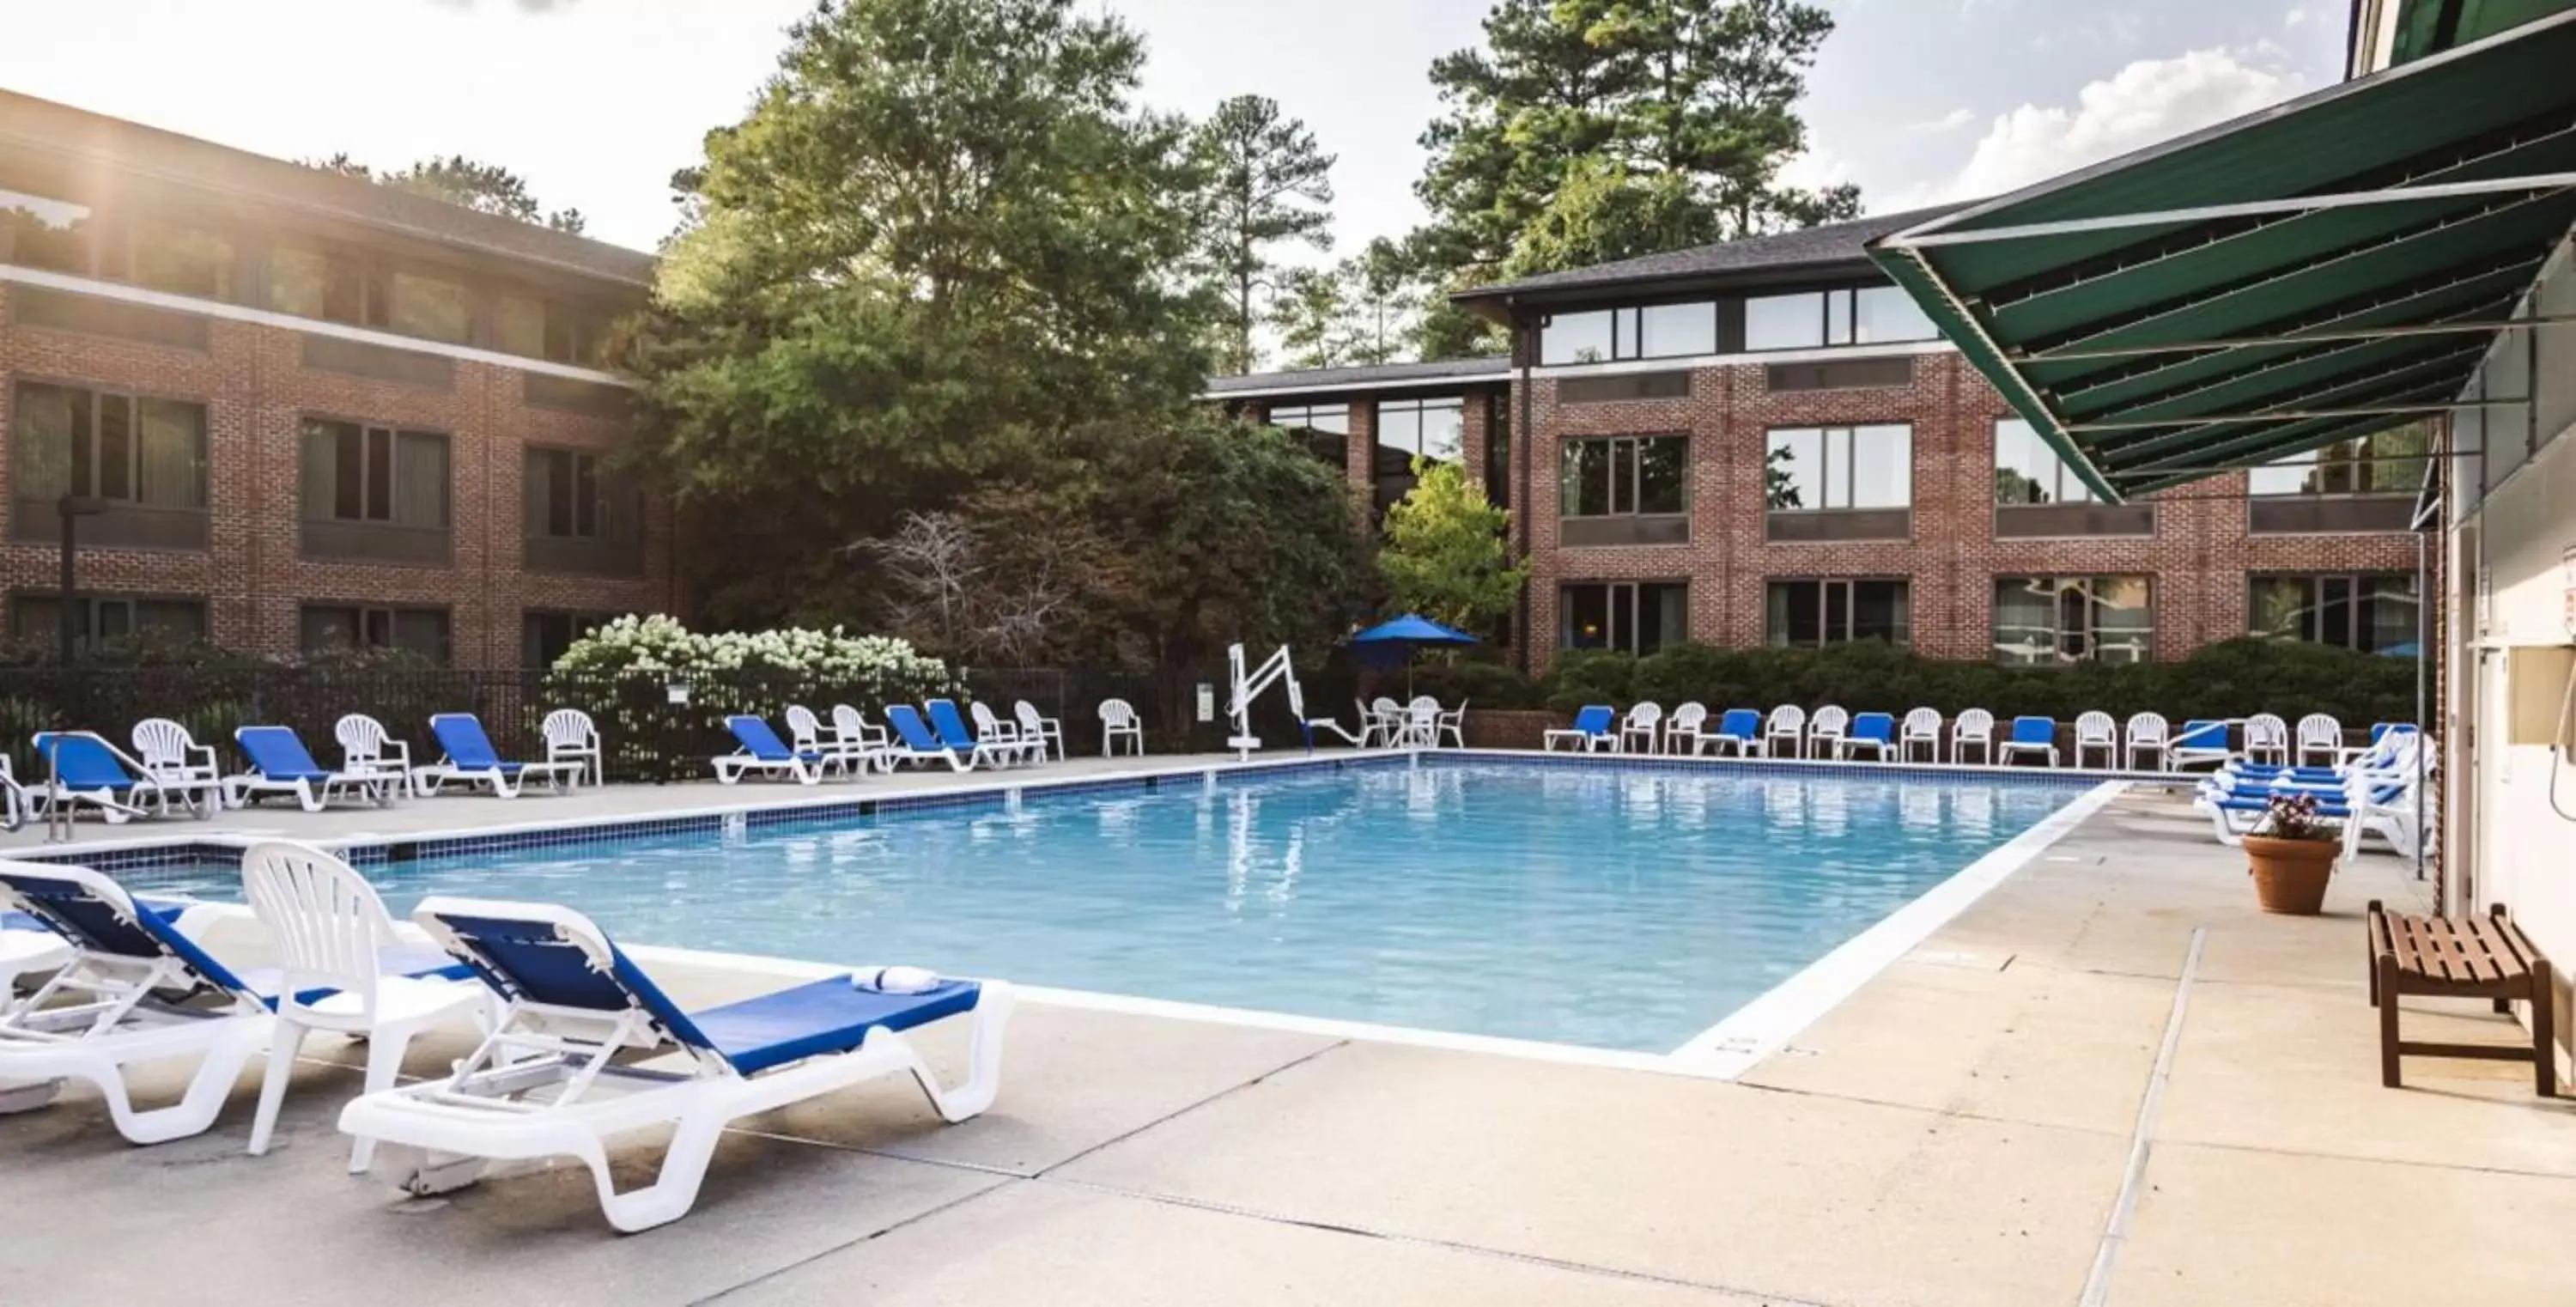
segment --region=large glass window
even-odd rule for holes
[[[524,468],[524,534],[533,538],[633,540],[640,508],[634,489],[625,479],[602,468],[599,455],[563,449],[528,448]]]
[[[2057,665],[2089,660],[2110,663],[2147,662],[2152,652],[2151,582],[2146,576],[2081,576],[2077,577],[1998,577],[1994,589],[1993,628],[1997,661],[2013,665]]]
[[[204,600],[90,593],[81,595],[76,607],[76,647],[85,651],[100,642],[146,632],[170,640],[203,640],[208,632]],[[21,593],[13,598],[10,610],[12,632],[19,640],[51,646],[60,634],[60,604],[58,595],[47,593]]]
[[[1911,627],[1909,582],[1895,579],[1800,579],[1770,581],[1767,586],[1766,639],[1773,646],[1812,645],[1874,639],[1901,646],[1910,642]]]
[[[2023,418],[2005,418],[1995,423],[1995,459],[1996,503],[2003,505],[2026,505],[2091,502],[2098,498]]]
[[[1684,303],[1640,306],[1553,315],[1541,325],[1541,364],[1563,364],[1707,355],[1717,351],[1716,304],[1710,300]]]
[[[548,669],[572,644],[614,618],[606,614],[559,611],[528,611],[523,613],[522,649],[520,666],[524,669]]]
[[[1381,515],[1410,492],[1417,480],[1414,459],[1456,463],[1462,448],[1464,400],[1459,396],[1426,399],[1382,402],[1377,405],[1374,466],[1376,508]]]
[[[546,352],[547,304],[532,296],[505,293],[496,297],[494,309],[495,345],[503,352],[526,357],[541,357]]]
[[[132,279],[137,285],[174,294],[221,300],[233,298],[235,253],[231,242],[219,234],[202,229],[158,221],[137,222],[133,229]]]
[[[2416,577],[2410,573],[2254,576],[2249,580],[2249,630],[2254,636],[2333,645],[2365,652],[2414,651],[2419,641],[2419,601]]]
[[[1751,297],[1745,302],[1746,349],[1756,351],[1868,345],[1936,339],[1938,332],[1905,292],[1893,285]]]
[[[2258,496],[2386,494],[2413,495],[2420,490],[2433,444],[2433,427],[2429,421],[2418,421],[2288,457],[2249,472],[2249,493]]]
[[[15,391],[15,494],[17,498],[50,500],[70,495],[119,501],[149,508],[202,509],[206,504],[206,422],[203,404],[32,382],[20,382]]]
[[[1774,511],[1911,508],[1911,427],[1902,423],[1853,427],[1777,428],[1769,433],[1766,485],[1767,506]]]
[[[0,189],[0,262],[84,276],[90,274],[89,237],[92,227],[89,207],[53,198]]]
[[[352,258],[315,249],[277,246],[269,255],[269,304],[274,310],[293,315],[354,325],[381,325],[380,320],[368,317],[368,277],[365,267]]]
[[[1606,649],[1646,656],[1688,638],[1687,586],[1679,582],[1566,584],[1560,591],[1561,647],[1568,649]]]
[[[1348,404],[1307,404],[1303,405],[1274,405],[1266,410],[1265,422],[1285,429],[1300,436],[1309,450],[1321,461],[1335,468],[1344,468],[1348,457],[1349,409]]]
[[[443,665],[450,657],[450,615],[445,609],[376,607],[362,605],[306,604],[300,610],[301,647],[307,655],[347,649],[390,649],[407,651]]]
[[[1688,510],[1688,438],[1679,436],[1592,438],[1569,440],[1563,446],[1560,511],[1562,517],[1682,514]]]
[[[443,529],[449,525],[450,489],[448,439],[441,434],[323,419],[307,419],[303,425],[301,481],[304,516],[309,520],[379,523],[404,527]]]
[[[390,278],[391,302],[386,324],[395,332],[451,343],[464,343],[471,337],[473,310],[468,293],[461,285],[443,279],[407,272],[394,272]]]

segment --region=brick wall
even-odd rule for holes
[[[196,552],[81,547],[78,559],[80,590],[200,597],[207,601],[210,636],[228,645],[284,656],[298,649],[300,606],[308,602],[433,607],[449,611],[454,663],[468,667],[508,667],[518,662],[523,610],[659,611],[672,605],[669,513],[657,502],[645,511],[644,575],[637,579],[523,573],[521,479],[526,445],[541,444],[606,452],[623,438],[616,421],[526,405],[517,369],[459,360],[445,389],[304,368],[300,332],[249,323],[211,320],[203,352],[20,325],[8,311],[9,285],[0,284],[0,431],[16,431],[10,407],[20,378],[86,384],[203,403],[208,429],[208,548]],[[441,566],[309,560],[300,555],[299,470],[300,422],[309,415],[441,432],[449,436],[451,559]],[[50,544],[7,540],[12,459],[0,458],[0,584],[13,593],[56,588],[60,551]]]

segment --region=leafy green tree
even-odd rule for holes
[[[1409,348],[1422,297],[1416,268],[1402,244],[1381,236],[1336,268],[1351,319],[1349,333],[1353,363],[1380,364],[1396,361]]]
[[[1279,330],[1288,368],[1311,369],[1345,366],[1357,361],[1352,309],[1347,280],[1334,269],[1299,268],[1285,274],[1273,299],[1273,318]]]
[[[1378,561],[1392,605],[1471,632],[1494,629],[1512,610],[1528,572],[1513,563],[1508,544],[1509,512],[1490,503],[1484,487],[1455,463],[1416,460],[1417,483],[1403,500],[1390,507]]]
[[[461,155],[437,156],[416,162],[404,169],[380,174],[343,152],[321,160],[307,161],[307,166],[368,180],[471,209],[579,235],[586,227],[586,218],[575,208],[544,211],[525,179],[507,168],[474,160]]]
[[[1823,8],[1793,0],[1501,0],[1484,23],[1485,47],[1444,56],[1431,69],[1445,108],[1421,139],[1433,157],[1416,189],[1433,216],[1418,240],[1453,288],[1810,224],[1858,212],[1856,188],[1808,193],[1781,185],[1778,171],[1805,146],[1804,124],[1795,111],[1807,68],[1833,24]],[[1425,345],[1433,353],[1473,340],[1455,321],[1427,324]]]
[[[1256,363],[1257,293],[1276,288],[1281,270],[1271,252],[1279,245],[1304,245],[1321,251],[1331,248],[1332,156],[1321,152],[1312,133],[1300,120],[1284,116],[1275,100],[1255,95],[1239,95],[1226,100],[1193,132],[1192,159],[1201,170],[1207,258],[1225,301],[1221,366],[1235,374],[1253,371]]]
[[[1072,0],[832,0],[794,27],[779,68],[744,121],[708,134],[705,163],[676,177],[687,224],[665,250],[654,311],[626,350],[626,363],[644,382],[636,454],[687,507],[687,551],[706,611],[720,621],[818,620],[866,611],[871,580],[835,547],[889,533],[901,513],[939,508],[998,483],[1077,486],[1099,475],[1095,446],[1153,442],[1187,407],[1206,373],[1206,300],[1177,282],[1196,243],[1185,125],[1132,105],[1145,50],[1133,30]]]

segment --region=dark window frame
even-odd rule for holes
[[[1536,330],[1540,366],[1586,366],[1605,363],[1661,359],[1715,357],[1724,351],[1725,312],[1722,298],[1694,298],[1628,303],[1608,307],[1539,314]],[[1644,329],[1648,309],[1700,308],[1708,316],[1707,349],[1649,350]],[[1610,352],[1599,358],[1548,357],[1548,334],[1560,318],[1586,317],[1595,314],[1607,314],[1610,326]]]
[[[143,612],[146,605],[186,607],[196,613],[194,640],[212,638],[211,607],[208,596],[159,592],[97,592],[82,590],[76,596],[87,610],[75,648],[86,651],[102,640],[119,636],[101,636],[100,612],[109,605],[121,608],[125,614],[123,636],[130,636],[144,629]],[[20,640],[50,648],[58,638],[60,593],[52,590],[23,589],[11,593],[8,616],[12,633]],[[54,616],[39,627],[25,620],[26,606],[35,602],[55,606]]]
[[[1911,577],[1860,575],[1856,576],[1808,576],[1767,578],[1765,585],[1765,644],[1769,647],[1812,647],[1882,638],[1895,647],[1910,647],[1913,630]],[[1818,616],[1816,641],[1797,641],[1792,633],[1774,622],[1773,595],[1809,588],[1814,589]],[[1860,596],[1862,586],[1893,586],[1892,608],[1904,615],[1901,621],[1890,620],[1888,634],[1859,635]],[[1841,609],[1840,635],[1835,634],[1834,608],[1839,597]]]
[[[1560,439],[1559,478],[1559,521],[1579,521],[1642,517],[1689,517],[1692,508],[1690,434],[1665,432],[1628,435],[1570,436]],[[1570,512],[1566,490],[1568,465],[1579,445],[1602,444],[1610,447],[1604,459],[1609,470],[1605,483],[1606,511],[1599,513]],[[1645,475],[1649,460],[1644,457],[1646,444],[1664,441],[1680,442],[1681,454],[1672,464],[1677,470],[1678,505],[1674,508],[1649,510],[1638,507],[1644,501]],[[1621,446],[1628,447],[1626,507],[1621,506],[1619,467]]]
[[[1912,511],[1914,483],[1914,425],[1909,421],[1888,422],[1856,422],[1827,425],[1774,426],[1765,429],[1765,511],[1775,514],[1836,512],[1840,513]],[[1905,494],[1903,503],[1863,504],[1852,502],[1852,484],[1858,480],[1853,471],[1859,466],[1861,432],[1901,431],[1905,454],[1900,464],[1905,474]],[[1785,505],[1777,503],[1768,483],[1769,466],[1779,451],[1774,442],[1784,435],[1814,433],[1818,438],[1820,496],[1825,502],[1813,505]],[[1836,434],[1842,435],[1844,479],[1843,502],[1835,502],[1835,486],[1830,476],[1834,463],[1832,451]]]
[[[353,641],[345,647],[370,650],[401,647],[395,635],[400,618],[433,615],[440,621],[439,650],[428,656],[441,666],[452,664],[454,647],[454,612],[450,606],[411,604],[380,604],[357,601],[304,600],[297,605],[299,650],[305,656],[328,651],[310,644],[305,638],[311,614],[318,612],[347,613],[353,618],[349,628]]]
[[[102,386],[96,383],[52,375],[21,373],[12,380],[10,418],[6,431],[12,461],[22,456],[29,443],[21,426],[29,409],[24,397],[25,388],[34,386],[81,392],[89,397],[87,450],[75,444],[68,474],[72,495],[105,500],[118,508],[203,515],[211,512],[212,408],[207,398],[169,392]],[[140,497],[143,483],[142,411],[146,403],[185,405],[196,409],[196,479],[193,505],[148,503]],[[106,398],[121,398],[128,402],[126,493],[120,496],[98,493],[99,428]],[[23,493],[24,485],[14,461],[10,470],[13,496]],[[85,490],[80,483],[85,469],[91,483]]]
[[[1558,583],[1558,648],[1562,651],[1601,649],[1644,656],[1690,639],[1690,580],[1683,578],[1633,580],[1571,580]],[[1594,645],[1575,644],[1575,591],[1601,590],[1605,632],[1602,643]],[[1638,648],[1649,591],[1659,601],[1656,620],[1659,629],[1663,622],[1660,601],[1666,592],[1678,592],[1682,631],[1674,632],[1658,631],[1653,649]],[[1626,643],[1622,644],[1619,623],[1621,594],[1627,597]]]
[[[2073,574],[1994,574],[1990,584],[1989,643],[1995,661],[2009,666],[2060,667],[2102,659],[2104,629],[2116,630],[2123,637],[2137,640],[2134,656],[2116,660],[2113,665],[2154,661],[2158,581],[2152,572]],[[2003,596],[2008,585],[2034,590],[2044,582],[2052,595],[2048,655],[2010,656],[2002,638]],[[2145,626],[2107,628],[2098,619],[2100,601],[2095,597],[2104,582],[2143,582]],[[2070,624],[2070,612],[2081,614]]]
[[[2376,624],[2363,618],[2392,597],[2384,588],[2391,582],[2404,585],[2397,596],[2415,613],[2399,643],[2417,643],[2421,637],[2423,596],[2416,572],[2384,569],[2249,573],[2246,578],[2248,636],[2252,638],[2323,645],[2367,653],[2383,652],[2375,636]],[[2296,631],[2257,628],[2265,587],[2297,583],[2307,590],[2302,603],[2292,612],[2303,628]],[[2343,607],[2342,639],[2331,639],[2330,617],[2336,605]],[[2340,596],[2329,594],[2329,589],[2340,589]]]
[[[416,531],[452,532],[455,513],[456,443],[452,432],[310,412],[299,415],[297,455],[299,496],[303,488],[305,448],[315,425],[355,429],[360,459],[354,481],[359,512],[354,516],[342,514],[339,491],[345,488],[351,474],[341,471],[335,449],[335,492],[327,513],[317,513],[310,503],[300,509],[301,520]],[[401,448],[405,437],[440,441],[444,451],[439,520],[434,524],[400,522],[394,513],[407,485],[401,471]],[[378,488],[374,474],[378,465],[378,434],[387,438],[382,442],[382,516],[371,512]]]
[[[1924,319],[1928,334],[1892,340],[1857,341],[1861,293],[1892,291],[1901,296],[1904,290],[1889,283],[1857,283],[1830,287],[1779,291],[1767,294],[1750,294],[1744,297],[1745,333],[1743,349],[1746,354],[1768,354],[1807,350],[1867,349],[1913,345],[1941,339],[1937,325]],[[1816,296],[1818,335],[1814,344],[1756,345],[1752,338],[1752,304],[1758,300],[1785,300]]]

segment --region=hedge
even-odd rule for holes
[[[1565,713],[1590,704],[1699,702],[1711,708],[1839,705],[1849,710],[1899,713],[1926,706],[1950,716],[1969,708],[1985,708],[2000,717],[2028,714],[2067,719],[2099,709],[2122,718],[2139,711],[2156,711],[2177,722],[2189,718],[2240,718],[2264,711],[2290,719],[2322,711],[2353,727],[2381,721],[2414,720],[2417,666],[2413,658],[2373,656],[2312,644],[2245,639],[2210,645],[2177,662],[2118,665],[2085,663],[2063,668],[2015,668],[1987,662],[1934,659],[1875,641],[1814,648],[1725,649],[1689,642],[1641,659],[1597,651],[1567,652],[1536,691],[1548,707]],[[1492,707],[1513,706],[1499,693],[1488,696]]]

